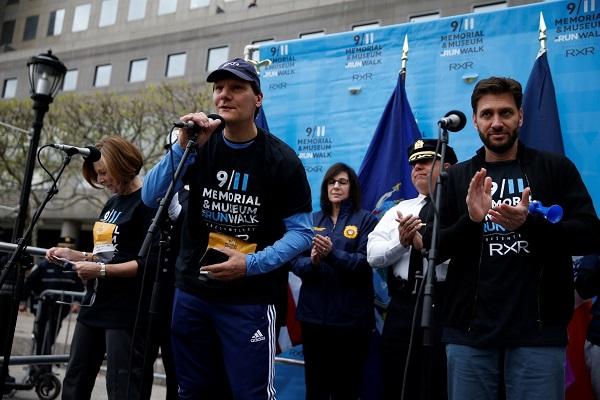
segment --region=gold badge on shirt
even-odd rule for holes
[[[343,233],[345,237],[349,239],[353,239],[357,237],[358,233],[358,229],[356,226],[352,225],[349,225],[345,227]]]

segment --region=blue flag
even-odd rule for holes
[[[557,153],[564,154],[564,148],[556,99],[555,91],[546,52],[545,52],[536,59],[525,89],[522,107],[523,108],[524,118],[523,124],[520,130],[519,139],[527,146],[535,149]]]
[[[359,179],[361,186],[363,208],[372,211],[378,218],[388,209],[401,200],[417,197],[417,192],[411,181],[411,170],[408,160],[407,148],[421,136],[407,98],[403,78],[399,75],[396,87],[384,110],[359,171]]]
[[[266,131],[269,132],[269,127],[267,121],[266,116],[263,110],[264,106],[261,106],[257,115],[255,118],[255,122],[257,127],[261,128]]]

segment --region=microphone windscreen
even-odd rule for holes
[[[458,123],[449,124],[451,125],[446,128],[450,131],[453,132],[457,132],[461,130],[466,126],[466,121],[467,123],[466,115],[461,111],[457,110],[453,110],[448,112],[445,116],[446,117],[457,117],[459,121],[456,122]]]
[[[101,156],[101,153],[99,149],[94,146],[86,146],[87,150],[88,148],[90,152],[89,155],[85,158],[91,162],[95,162],[100,160]]]

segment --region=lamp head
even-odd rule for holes
[[[29,71],[29,77],[30,89],[32,97],[48,96],[51,101],[61,87],[67,68],[57,57],[52,54],[50,49],[47,53],[32,57],[27,64]]]

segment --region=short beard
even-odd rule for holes
[[[512,148],[519,136],[519,132],[518,129],[515,129],[510,136],[509,139],[506,143],[497,145],[491,142],[482,132],[478,130],[479,136],[485,147],[494,153],[499,154],[503,154]]]

